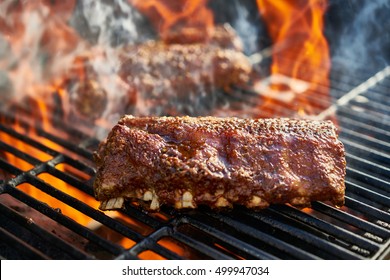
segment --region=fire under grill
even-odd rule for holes
[[[139,209],[135,203],[128,204],[123,211],[102,212],[97,209],[97,203],[94,199],[92,185],[94,174],[93,152],[97,147],[99,141],[58,120],[55,124],[58,133],[47,130],[44,125],[32,125],[24,118],[3,110],[0,116],[2,120],[0,127],[0,231],[0,258],[13,259],[341,259],[385,259],[390,257],[390,103],[388,96],[390,89],[390,67],[375,73],[355,73],[354,78],[334,70],[330,77],[333,105],[318,115],[324,117],[335,113],[340,129],[340,140],[344,143],[347,155],[346,205],[339,209],[322,202],[314,202],[311,208],[300,210],[287,205],[275,205],[257,212],[238,207],[231,211],[215,212],[207,208],[188,211],[177,211],[172,208],[163,206],[160,213],[149,213]],[[244,90],[237,90],[237,96],[252,95]],[[42,155],[39,159],[30,153],[31,149]],[[20,164],[9,161],[10,157],[16,158]],[[27,134],[25,130],[33,131],[34,137]],[[49,201],[33,197],[50,197]],[[317,101],[321,103],[321,95],[316,95]]]

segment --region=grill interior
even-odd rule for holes
[[[55,127],[62,133],[58,134],[47,130],[39,125],[33,128],[36,134],[46,141],[39,141],[10,126],[16,122],[14,113],[5,110],[1,110],[0,141],[0,250],[1,258],[10,259],[247,259],[385,259],[390,257],[390,100],[388,96],[390,89],[390,67],[374,72],[355,73],[353,77],[340,70],[333,70],[330,79],[333,104],[324,114],[335,112],[340,128],[340,139],[344,143],[347,154],[346,205],[339,209],[321,202],[315,202],[310,209],[299,210],[287,205],[276,205],[262,211],[254,212],[239,207],[227,212],[213,212],[206,208],[180,212],[168,207],[163,207],[160,213],[148,213],[140,209],[134,204],[128,204],[122,212],[102,212],[96,209],[96,205],[79,197],[76,193],[85,194],[93,201],[92,183],[94,175],[93,152],[97,147],[99,141],[86,135],[82,132],[58,121]],[[25,185],[53,197],[62,204],[74,208],[90,222],[83,224],[63,214],[61,210],[34,198],[22,190]],[[7,137],[22,142],[45,155],[45,160],[36,159],[11,141],[3,141]],[[28,168],[22,168],[9,162],[5,155],[12,155],[27,163]],[[48,182],[48,177],[75,190],[74,196],[57,188],[57,184]],[[18,126],[22,128],[31,125],[18,115]],[[61,148],[61,152],[50,147],[49,142]],[[321,94],[314,97],[322,103]]]

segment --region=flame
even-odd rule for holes
[[[43,192],[32,185],[28,184],[22,184],[17,187],[31,196],[41,201],[46,203],[53,208],[58,209],[65,215],[73,219],[80,224],[87,225],[91,220],[91,218],[79,212],[70,206]],[[87,195],[81,191],[56,177],[48,173],[44,172],[37,175],[37,177],[59,190],[73,197],[78,198],[87,204],[95,208],[98,208],[98,203],[94,198]],[[30,145],[24,141],[11,136],[3,132],[0,132],[0,139],[4,142],[33,157],[43,162],[51,160],[53,156]],[[61,153],[65,149],[58,144],[40,135],[33,125],[23,126],[17,121],[13,125],[13,129],[18,132],[31,138],[47,147]],[[50,115],[48,105],[42,100],[35,100],[37,110],[33,110],[40,114],[34,118],[38,123],[43,131],[49,131],[54,134],[57,130],[53,125],[49,117]],[[8,162],[24,171],[31,170],[34,166],[26,161],[9,152],[5,152],[5,156]],[[64,164],[59,164],[55,167],[66,174],[68,166]],[[62,137],[66,137],[63,133],[56,135]]]
[[[0,5],[3,14],[0,17],[0,32],[4,35],[7,40],[12,41],[13,46],[18,45],[19,47],[23,45],[16,43],[26,43],[27,38],[32,39],[32,37],[25,37],[25,34],[29,27],[28,24],[40,22],[42,19],[45,20],[44,29],[48,32],[53,28],[57,27],[61,31],[63,35],[67,34],[66,29],[69,33],[77,34],[65,24],[70,18],[75,7],[76,0],[60,1],[41,0],[35,1],[16,1],[4,0]],[[68,45],[72,41],[68,35],[62,38],[57,36],[50,38],[48,33],[45,39],[55,43],[64,42]],[[38,34],[32,34],[34,37]],[[42,37],[38,37],[39,40]]]
[[[22,100],[26,95],[39,96],[44,100],[48,86],[63,73],[77,51],[86,45],[75,30],[69,26],[69,22],[76,4],[76,0],[64,1],[51,1],[47,0],[27,1],[20,1],[6,0],[0,2],[0,33],[7,44],[7,56],[0,57],[0,69],[7,71],[8,76],[12,82],[15,98],[18,101]]]
[[[269,35],[273,42],[273,50],[271,70],[271,75],[282,75],[290,78],[289,86],[292,90],[297,82],[307,82],[308,89],[303,93],[295,91],[295,99],[288,101],[299,115],[308,115],[317,113],[325,108],[318,107],[309,99],[310,95],[320,94],[329,95],[327,91],[329,86],[330,55],[327,41],[323,33],[324,27],[324,14],[327,8],[327,1],[323,0],[317,0],[295,1],[291,0],[281,1],[257,0],[257,2],[260,14],[267,26]],[[280,89],[281,84],[275,83],[270,88],[276,91]]]
[[[208,0],[190,1],[192,0],[178,0],[174,1],[166,0],[127,0],[142,13],[149,18],[151,22],[163,40],[171,36],[173,32],[178,32],[182,34],[193,29],[204,31],[205,37],[213,31],[214,23],[214,19],[212,11],[206,7]]]

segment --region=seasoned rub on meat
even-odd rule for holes
[[[122,207],[124,200],[134,200],[147,202],[146,209],[157,210],[164,204],[178,208],[194,208],[202,204],[215,208],[231,207],[235,204],[261,209],[273,204],[289,203],[299,207],[309,206],[312,201],[329,201],[338,206],[343,205],[344,201],[346,163],[343,145],[337,138],[336,127],[329,121],[314,121],[283,119],[251,119],[200,117],[142,117],[124,116],[112,130],[95,155],[97,171],[94,187],[96,197],[101,203],[100,208],[104,210]]]

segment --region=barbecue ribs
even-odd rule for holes
[[[338,206],[343,205],[344,201],[346,163],[343,145],[337,138],[336,127],[329,121],[314,121],[283,119],[248,119],[205,117],[142,117],[124,116],[113,128],[105,141],[101,143],[95,157],[98,168],[94,185],[95,196],[101,203],[100,208],[104,210],[120,208],[125,200],[134,200],[147,203],[146,208],[157,211],[162,204],[170,205],[178,209],[185,208],[194,208],[202,204],[215,208],[231,207],[235,204],[261,209],[273,204],[289,203],[298,207],[308,207],[311,201],[329,201]]]
[[[122,64],[118,74],[129,87],[128,113],[139,116],[146,116],[153,115],[157,116],[170,115],[207,115],[212,114],[212,110],[217,107],[216,96],[218,89],[227,91],[233,86],[240,86],[249,84],[252,66],[248,58],[241,52],[234,49],[227,49],[211,44],[166,44],[160,41],[151,41],[142,44],[127,46],[121,55]]]
[[[251,63],[246,55],[242,51],[242,42],[230,25],[216,25],[214,29],[209,35],[196,28],[184,28],[179,31],[170,33],[163,39],[153,40],[120,46],[109,52],[97,48],[76,57],[69,70],[64,77],[61,87],[67,92],[61,96],[64,109],[71,118],[77,117],[89,122],[111,114],[129,114],[140,116],[190,115],[194,116],[205,115],[216,115],[216,112],[228,112],[230,106],[235,108],[245,106],[245,102],[231,104],[226,93],[234,86],[247,85],[254,76]]]

